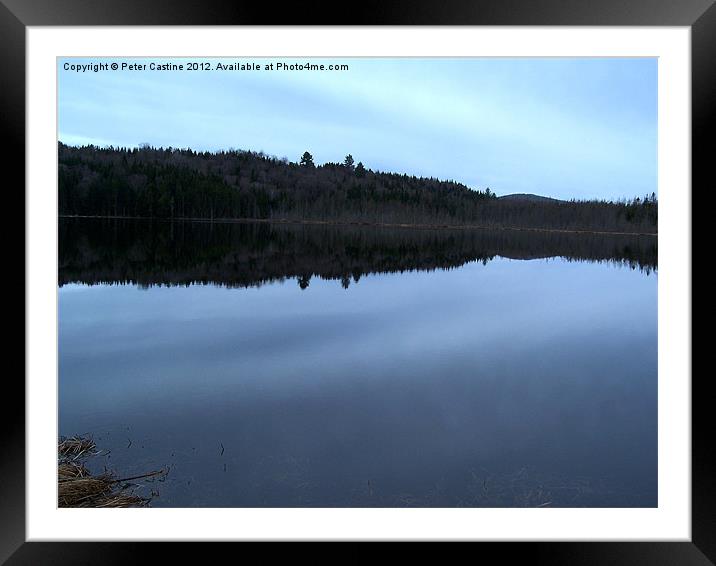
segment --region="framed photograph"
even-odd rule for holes
[[[716,94],[716,10],[712,0],[604,2],[419,2],[281,9],[216,2],[63,2],[0,0],[6,157],[24,212],[25,271],[25,379],[6,390],[0,558],[8,564],[124,563],[168,548],[143,542],[308,541],[466,541],[498,543],[503,557],[555,564],[712,564],[716,559],[714,473],[705,385],[692,372],[692,187],[705,178]],[[207,547],[180,546],[181,554],[205,559]]]

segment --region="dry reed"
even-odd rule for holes
[[[96,508],[119,507],[136,507],[147,506],[150,500],[127,492],[132,486],[124,482],[132,480],[166,475],[166,471],[162,470],[127,478],[117,479],[113,473],[105,472],[99,475],[93,475],[80,460],[84,458],[98,453],[94,442],[91,438],[78,436],[70,438],[61,438],[58,444],[58,507],[92,507]]]

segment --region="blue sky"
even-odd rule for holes
[[[59,140],[69,143],[136,147],[140,143],[205,150],[250,149],[297,161],[305,149],[312,153],[316,162],[341,161],[348,152],[368,168],[455,180],[477,189],[489,187],[499,195],[525,191],[559,198],[594,198],[615,199],[657,192],[657,59],[637,58],[345,59],[73,59],[59,59]],[[348,64],[349,71],[122,71],[78,72],[64,69],[64,64],[141,62],[153,62],[266,63],[270,62]]]

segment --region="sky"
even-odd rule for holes
[[[419,58],[299,59],[253,58],[162,59],[60,58],[58,62],[58,139],[66,144],[133,147],[143,144],[200,150],[245,149],[298,161],[305,150],[311,152],[316,163],[341,162],[349,153],[369,169],[459,181],[474,189],[490,188],[495,194],[532,193],[563,199],[621,199],[657,192],[657,58]],[[348,70],[276,70],[275,63],[348,65]],[[65,67],[117,62],[119,69],[77,71]],[[260,64],[259,71],[217,70],[217,64]],[[150,70],[150,63],[184,65],[184,70]],[[189,62],[211,65],[211,70],[185,70]],[[121,63],[147,65],[143,70],[121,69]]]

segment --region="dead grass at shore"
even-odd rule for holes
[[[136,484],[126,483],[131,480],[155,478],[167,475],[165,470],[156,471],[128,478],[117,478],[114,473],[106,471],[99,475],[93,475],[85,466],[81,459],[98,453],[94,441],[88,437],[61,438],[58,444],[58,507],[84,507],[101,508],[140,507],[147,506],[150,500],[144,497],[137,496],[130,491]]]
[[[58,444],[58,458],[63,459],[77,459],[83,456],[97,453],[96,443],[89,437],[84,437],[76,436],[69,438],[61,438]]]

